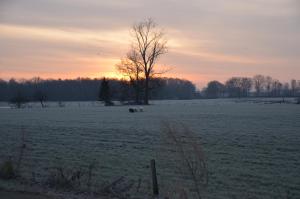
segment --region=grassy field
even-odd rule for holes
[[[67,167],[85,167],[94,161],[96,166],[93,176],[94,183],[99,185],[105,181],[115,179],[120,176],[135,180],[142,178],[146,190],[149,186],[150,180],[149,161],[153,158],[157,160],[157,166],[160,187],[165,190],[175,186],[185,186],[189,183],[181,183],[187,180],[176,171],[177,160],[172,155],[172,150],[165,144],[164,137],[161,127],[161,122],[168,122],[175,125],[182,124],[188,127],[196,133],[202,144],[208,161],[209,175],[209,184],[205,193],[206,198],[284,198],[288,195],[292,198],[300,198],[300,106],[293,104],[270,104],[246,102],[237,103],[233,100],[194,100],[190,101],[154,101],[152,105],[144,107],[144,112],[128,113],[128,106],[104,107],[95,102],[78,102],[66,103],[66,107],[58,107],[56,103],[48,103],[49,107],[43,109],[37,104],[33,104],[31,108],[18,109],[0,108],[0,162],[17,155],[23,131],[25,136],[26,148],[21,169],[24,176],[28,178],[34,177],[39,181],[44,181],[50,169],[58,166]]]
[[[46,196],[30,193],[19,192],[15,192],[1,191],[0,189],[0,194],[1,198],[8,199],[53,199],[51,198]]]

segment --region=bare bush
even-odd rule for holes
[[[22,127],[21,132],[21,136],[19,149],[19,153],[17,157],[16,168],[16,170],[19,174],[20,172],[20,171],[22,164],[23,159],[26,147],[25,132],[25,131]]]
[[[12,157],[9,157],[8,160],[4,161],[0,167],[0,178],[5,179],[12,179],[20,176],[20,170],[22,165],[22,161],[24,156],[26,146],[25,139],[25,132],[23,128],[22,127],[21,132],[20,144],[17,150],[19,152]]]
[[[26,104],[28,101],[20,91],[18,91],[14,97],[10,99],[10,104],[12,104],[17,108],[22,108],[24,104]]]
[[[68,166],[66,167],[63,166],[51,168],[49,173],[46,179],[45,184],[47,186],[54,189],[71,191],[78,190],[89,192],[92,192],[92,188],[94,184],[93,178],[94,174],[94,171],[97,165],[96,161],[94,160],[93,160],[84,167],[72,167]]]
[[[167,139],[175,154],[180,163],[179,170],[181,174],[190,179],[193,185],[193,189],[191,191],[195,193],[197,198],[201,199],[202,197],[203,190],[207,187],[208,183],[208,172],[206,159],[201,145],[196,135],[189,128],[184,125],[179,126],[172,126],[168,123],[163,123],[162,128],[163,132],[167,137]],[[187,189],[181,188],[179,192],[179,198],[187,198]]]
[[[101,188],[101,193],[109,196],[115,198],[123,199],[127,199],[132,198],[139,190],[140,182],[139,180],[137,184],[135,180],[128,180],[124,177],[123,176],[119,178],[118,178],[112,182],[104,184],[102,190]]]
[[[0,167],[0,178],[7,180],[12,179],[16,177],[16,173],[13,162],[12,161],[10,157],[9,160],[5,161]]]
[[[46,181],[46,185],[47,185],[51,188],[67,190],[73,190],[78,188],[79,187],[80,187],[83,174],[82,170],[80,169],[68,169],[60,167],[57,167],[51,171]]]
[[[87,185],[88,189],[90,189],[92,184],[93,170],[94,170],[96,166],[96,162],[94,161],[92,162],[88,165],[87,178]]]

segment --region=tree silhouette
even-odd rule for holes
[[[135,94],[135,102],[136,104],[140,104],[140,98],[142,86],[142,76],[143,70],[141,66],[136,62],[132,61],[132,59],[126,58],[124,59],[122,59],[121,62],[116,65],[117,70],[124,76],[127,78],[129,78],[130,84],[133,86]],[[126,57],[132,57],[135,55],[129,55]]]
[[[266,80],[265,82],[265,77],[262,75],[255,75],[253,78],[254,87],[256,92],[256,96],[258,97],[260,96],[262,91],[263,91],[265,84]]]
[[[217,81],[213,81],[209,82],[206,89],[205,90],[205,95],[209,98],[216,98],[221,97],[225,89],[225,86],[221,83]]]
[[[17,108],[21,108],[23,104],[27,103],[28,100],[25,98],[21,91],[17,91],[16,95],[10,100],[10,103],[15,104]]]
[[[43,91],[39,90],[37,90],[34,95],[34,99],[39,102],[40,102],[40,103],[43,109],[45,106],[44,102],[47,100],[47,96],[46,95]]]
[[[99,100],[104,102],[106,106],[110,106],[114,104],[113,103],[111,100],[111,94],[110,92],[109,81],[105,79],[107,78],[103,78],[101,83],[99,95]]]
[[[144,104],[149,104],[149,86],[151,77],[155,74],[155,65],[159,57],[167,52],[167,48],[166,44],[167,42],[164,38],[164,34],[161,30],[157,28],[153,20],[149,19],[139,23],[133,26],[132,30],[133,34],[133,41],[131,50],[128,54],[127,58],[137,65],[143,70],[143,74],[145,79],[144,84]]]

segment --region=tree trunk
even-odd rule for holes
[[[139,97],[140,95],[140,85],[139,74],[139,70],[137,70],[136,73],[135,78],[136,78],[135,82],[136,80],[135,87],[135,103],[138,104],[140,103]]]
[[[40,102],[43,109],[44,107],[44,105],[42,100],[40,100]]]
[[[139,90],[138,82],[135,89],[135,103],[138,104],[139,104],[139,98],[140,92],[139,94],[140,88]]]
[[[146,75],[145,82],[145,93],[144,100],[144,104],[147,105],[149,104],[149,76],[147,77]]]

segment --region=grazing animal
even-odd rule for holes
[[[135,107],[131,107],[133,108],[129,108],[129,112],[131,113],[138,112],[143,112],[144,111],[142,107],[137,108]]]
[[[134,108],[129,108],[129,112],[132,113],[136,112],[136,109]]]

